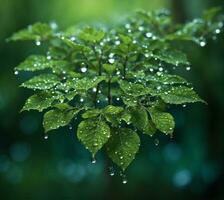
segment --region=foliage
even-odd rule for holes
[[[77,137],[94,157],[98,151],[105,147],[109,158],[124,171],[134,159],[140,145],[140,133],[152,136],[158,131],[172,137],[175,125],[174,118],[168,110],[170,105],[176,105],[199,102],[205,103],[193,89],[192,85],[185,79],[177,74],[175,68],[183,68],[190,71],[190,63],[183,51],[186,41],[195,43],[203,47],[206,43],[206,39],[216,37],[222,30],[224,19],[217,7],[205,12],[202,18],[183,24],[177,24],[171,20],[170,14],[166,11],[147,12],[139,11],[124,22],[113,29],[108,27],[100,28],[93,27],[79,28],[70,28],[64,31],[60,31],[47,24],[37,23],[14,34],[9,40],[14,41],[33,40],[38,46],[44,43],[48,48],[46,55],[31,55],[15,68],[15,75],[22,71],[27,71],[34,74],[34,77],[21,84],[21,87],[33,90],[34,94],[27,99],[22,111],[36,110],[40,112],[45,111],[43,122],[45,133],[57,128],[69,125],[73,119],[81,121],[77,128]]]

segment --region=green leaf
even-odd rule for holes
[[[184,84],[188,82],[183,78],[177,75],[166,74],[164,73],[165,74],[158,76],[160,75],[148,75],[145,77],[143,78],[147,80],[147,81],[158,82],[163,84],[167,84],[171,85],[176,84]]]
[[[16,67],[15,66],[15,70],[22,71],[37,71],[46,69],[51,67],[51,65],[49,61],[46,57],[47,56],[37,55],[32,55],[30,56],[23,62]]]
[[[152,120],[149,120],[143,131],[143,133],[147,135],[152,136],[156,133],[156,127],[154,123],[153,124]]]
[[[149,112],[152,119],[152,122],[155,124],[156,128],[167,135],[169,134],[172,135],[175,125],[174,119],[172,115],[171,114],[166,112],[162,112],[158,110],[152,108],[148,108]]]
[[[115,71],[116,67],[116,65],[110,64],[103,64],[103,67],[105,71],[109,74],[111,74]]]
[[[130,164],[134,159],[137,152],[138,152],[140,144],[140,139],[137,133],[130,129],[126,128],[122,128],[118,129],[112,129],[112,134],[106,146],[106,148],[108,155],[112,160],[115,163],[124,171]]]
[[[94,29],[89,27],[85,27],[87,28],[83,29],[79,35],[79,38],[85,41],[90,42],[97,42],[101,41],[104,37],[105,33],[103,31]]]
[[[35,40],[40,41],[38,40],[43,40],[47,39],[53,35],[53,32],[51,28],[48,24],[40,23],[36,23],[33,25],[31,25],[26,29],[21,30],[16,33],[13,34],[9,40],[11,41],[28,40]]]
[[[23,111],[28,110],[26,111],[33,110],[38,110],[40,112],[47,108],[49,108],[54,102],[63,101],[63,97],[62,94],[54,92],[48,92],[42,91],[36,94],[35,94],[28,98],[24,106],[21,111]]]
[[[141,106],[137,106],[135,107],[129,107],[129,111],[131,115],[131,121],[134,126],[140,130],[144,130],[148,122],[148,116],[147,112],[145,108]]]
[[[164,50],[160,50],[157,52],[153,54],[153,57],[160,60],[173,65],[178,65],[180,64],[189,65],[189,63],[186,56],[183,52],[171,49],[168,49]]]
[[[104,114],[105,114],[115,115],[121,113],[123,111],[123,107],[117,106],[109,105],[105,107],[104,110]]]
[[[80,108],[74,108],[68,105],[67,106],[63,105],[63,107],[59,107],[49,111],[44,114],[43,124],[45,131],[46,132],[68,125],[70,122],[74,117],[80,110]]]
[[[128,95],[136,97],[143,95],[149,94],[151,90],[149,89],[151,88],[148,88],[142,85],[137,83],[133,83],[125,81],[119,81],[120,88]]]
[[[103,121],[99,118],[93,118],[82,121],[80,124],[79,123],[77,134],[78,138],[84,145],[92,154],[94,156],[103,146],[108,140],[110,136],[110,129],[108,125]]]
[[[26,88],[33,89],[43,90],[50,89],[57,85],[57,84],[61,82],[60,81],[59,77],[55,76],[57,75],[49,74],[42,74],[38,76],[36,76],[27,81],[23,83],[22,84],[21,86]]]
[[[91,110],[87,110],[84,114],[83,112],[82,117],[86,119],[87,118],[93,118],[99,116],[99,115],[101,112],[101,110],[97,109],[93,109]]]
[[[168,91],[162,94],[161,93],[161,97],[164,101],[165,102],[171,104],[178,104],[191,103],[198,102],[207,103],[199,97],[193,89],[184,86],[180,86],[178,87],[173,87]]]

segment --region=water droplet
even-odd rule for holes
[[[14,71],[14,74],[17,75],[20,73],[18,71]]]
[[[94,156],[91,158],[91,163],[94,164],[96,163],[96,160]]]
[[[111,64],[113,64],[115,61],[115,59],[113,58],[109,58],[108,62]]]
[[[114,42],[116,43],[114,44],[119,45],[120,43],[120,41],[118,40]]]
[[[152,33],[151,32],[147,32],[146,35],[146,37],[150,38],[151,36],[152,38]]]
[[[203,39],[201,42],[200,40],[200,46],[203,47],[207,44],[206,43]]]
[[[87,69],[86,67],[82,67],[81,70],[82,73],[84,73],[88,70]]]
[[[158,85],[157,90],[160,90],[161,88],[161,86],[159,86]]]
[[[159,67],[159,71],[163,71],[163,68],[161,67]]]
[[[82,98],[80,98],[80,102],[83,102],[85,100]]]
[[[189,66],[185,68],[187,69],[185,70],[190,71],[191,67]]]
[[[126,175],[122,172],[120,172],[120,176],[122,177],[122,182],[123,184],[127,184],[128,180],[127,182],[127,178]]]
[[[38,40],[35,42],[36,46],[40,46],[41,44],[42,43]]]
[[[51,60],[51,56],[49,54],[47,57],[48,60]]]
[[[215,32],[217,34],[218,34],[222,31],[220,29],[216,29]]]
[[[147,54],[146,52],[145,57],[148,58],[149,56],[148,52]]]
[[[92,91],[95,92],[97,91],[97,88],[93,88]]]
[[[144,27],[143,26],[139,26],[138,29],[140,31],[144,31]]]
[[[110,53],[109,56],[109,58],[113,58],[114,57],[114,53]]]
[[[155,138],[154,143],[157,147],[159,144],[159,140],[157,139],[156,140]]]
[[[138,42],[135,40],[133,40],[133,44],[136,44]]]
[[[125,24],[125,28],[128,29],[130,28],[130,24]]]
[[[69,125],[69,130],[72,130],[72,125]]]
[[[183,104],[182,107],[186,107],[186,104]]]
[[[115,171],[113,167],[111,167],[113,166],[109,167],[109,174],[110,176],[114,176],[115,175]]]
[[[72,41],[75,41],[76,39],[77,38],[73,36],[69,39]]]
[[[132,32],[130,28],[128,31],[128,33],[131,33]]]
[[[118,97],[115,99],[118,101],[121,99]]]
[[[48,139],[48,135],[46,135],[45,134],[44,139]]]

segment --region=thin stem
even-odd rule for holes
[[[111,91],[111,76],[108,81],[108,104],[109,106],[112,102]]]

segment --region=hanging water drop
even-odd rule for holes
[[[97,88],[93,88],[92,91],[95,92],[97,91]]]
[[[16,70],[15,72],[14,70],[14,74],[17,75],[20,73]]]
[[[189,66],[185,68],[187,69],[185,70],[190,71],[191,67]]]
[[[83,102],[85,100],[82,98],[80,98],[80,102]]]
[[[155,138],[154,143],[157,147],[159,144],[159,140],[157,139],[156,140]]]
[[[151,32],[147,32],[146,35],[146,37],[150,38],[151,36],[152,38],[152,33]]]
[[[186,104],[183,104],[182,107],[186,107]]]
[[[82,67],[81,70],[82,73],[84,73],[88,70],[87,69],[86,67]]]
[[[121,99],[118,97],[115,99],[118,101]]]
[[[40,46],[41,44],[42,43],[38,40],[35,42],[36,46]]]
[[[94,164],[96,163],[96,160],[94,156],[91,158],[91,163]]]
[[[113,58],[111,58],[107,61],[111,64],[113,64],[115,61],[115,59]]]
[[[215,32],[217,34],[218,34],[222,31],[220,29],[216,29]]]
[[[138,29],[140,31],[144,31],[144,27],[143,26],[139,26]]]
[[[51,60],[51,56],[49,54],[47,57],[48,60]]]
[[[116,43],[114,44],[119,45],[120,43],[120,41],[118,40],[114,42]]]
[[[48,135],[46,135],[45,134],[44,139],[48,139]]]
[[[149,56],[148,52],[147,54],[146,52],[145,57],[148,58]]]
[[[76,39],[77,38],[73,36],[69,39],[72,41],[75,41]]]
[[[127,178],[126,175],[122,172],[120,172],[120,176],[122,177],[122,182],[123,184],[127,184],[128,180],[127,182]]]
[[[110,176],[114,176],[115,175],[115,171],[113,167],[111,167],[113,166],[109,167],[109,174]]]
[[[161,67],[159,67],[159,71],[163,71],[163,68]]]
[[[72,130],[72,125],[70,123],[69,128],[69,130]]]
[[[200,40],[200,46],[203,47],[207,44],[206,43],[203,39],[201,42]]]

